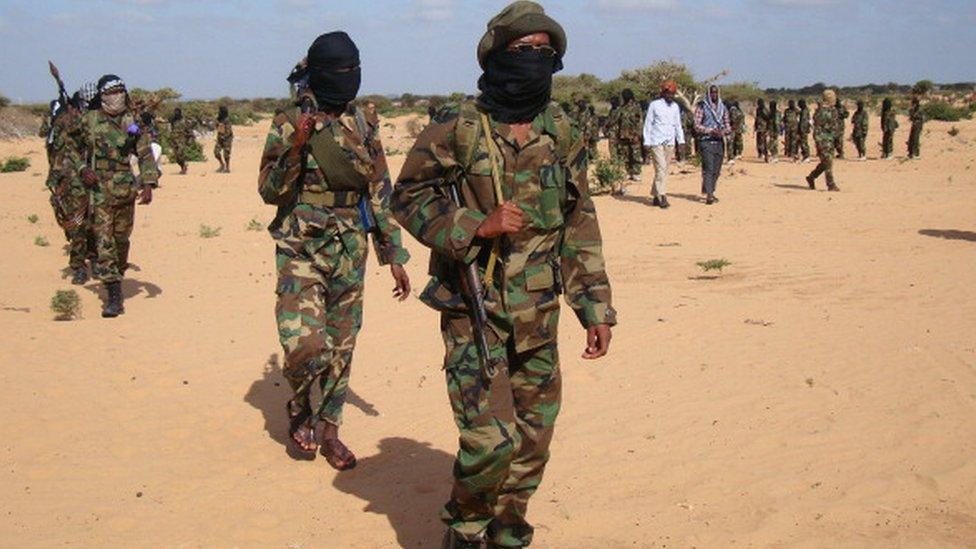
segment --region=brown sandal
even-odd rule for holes
[[[286,402],[286,409],[289,419],[289,441],[292,448],[297,452],[301,454],[314,456],[319,448],[317,441],[318,438],[315,426],[313,422],[312,413],[310,405],[300,406],[293,400]]]
[[[351,470],[356,467],[357,463],[356,457],[339,439],[327,438],[322,441],[321,450],[322,455],[331,466],[339,471]]]

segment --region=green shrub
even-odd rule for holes
[[[29,168],[30,164],[29,159],[22,157],[9,157],[2,163],[0,163],[0,173],[23,172]]]
[[[75,290],[58,290],[52,298],[50,306],[51,310],[57,315],[55,319],[61,321],[66,321],[80,318],[81,314],[81,302],[79,297]]]
[[[947,133],[952,137],[956,137],[960,132],[960,131],[956,126],[952,126],[950,130],[949,129]]]
[[[35,214],[32,214],[27,217],[28,222],[32,224],[36,224],[39,220],[39,216]]]
[[[36,236],[34,241],[35,245],[41,247],[45,247],[49,246],[49,243],[47,239],[43,236]]]
[[[265,228],[260,222],[253,218],[247,225],[246,230],[251,231],[261,231]]]
[[[625,168],[621,162],[601,157],[597,161],[594,170],[594,174],[603,188],[613,188],[617,184],[623,181],[626,176]]]
[[[1,94],[0,95],[0,109],[2,109],[10,105],[10,100],[5,96]]]
[[[944,101],[934,101],[923,104],[922,108],[925,118],[929,120],[935,120],[951,122],[956,122],[965,119],[971,119],[973,114],[972,110],[962,107],[956,107]]]
[[[220,235],[221,227],[209,227],[211,226],[201,224],[199,230],[199,236],[206,239],[218,237]]]
[[[700,267],[704,272],[708,272],[716,270],[721,273],[723,269],[731,264],[731,262],[723,258],[724,259],[713,259],[705,261],[697,262],[696,265]]]

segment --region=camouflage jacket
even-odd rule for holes
[[[734,134],[741,135],[745,133],[746,128],[745,117],[741,109],[734,107],[729,109],[729,114],[730,122]]]
[[[755,114],[754,126],[754,130],[757,134],[762,133],[766,133],[768,130],[768,113],[764,110],[757,110]]]
[[[868,116],[867,111],[862,109],[855,112],[852,119],[853,133],[854,136],[862,137],[867,135],[868,131]]]
[[[892,108],[882,115],[882,131],[891,133],[895,131],[899,126],[895,112]]]
[[[800,136],[806,136],[810,133],[811,129],[811,125],[810,114],[807,108],[797,110],[799,114],[798,129]]]
[[[190,143],[195,139],[195,135],[193,131],[193,124],[188,118],[183,118],[170,124],[170,140],[172,145],[184,145]]]
[[[143,184],[157,186],[159,173],[151,149],[151,135],[140,126],[138,135],[130,135],[128,129],[136,124],[134,116],[128,112],[112,117],[99,109],[84,114],[81,121],[81,139],[84,144],[84,154],[77,159],[79,171],[86,166],[90,167],[98,174],[100,182],[97,190],[123,200],[135,199],[137,180],[130,165],[129,156],[134,154],[138,159],[140,178]]]
[[[925,120],[924,113],[921,106],[910,108],[909,113],[909,119],[913,127],[920,127],[924,124]]]
[[[840,108],[835,108],[837,115],[838,119],[837,128],[837,135],[842,135],[843,132],[846,126],[846,120],[850,117],[850,113],[848,109],[841,104]]]
[[[771,110],[767,112],[768,117],[767,122],[767,131],[773,135],[777,135],[780,133],[782,122],[782,117],[781,113],[777,110]]]
[[[234,136],[231,122],[228,120],[224,122],[215,121],[215,125],[216,139],[221,142],[227,142],[232,141]]]
[[[814,116],[814,139],[816,143],[826,146],[831,146],[838,131],[838,117],[836,109],[832,106],[820,106]]]
[[[330,121],[324,113],[315,113],[318,131],[330,133],[353,164],[355,170],[369,179],[368,196],[376,227],[370,234],[380,264],[406,264],[410,254],[403,248],[400,229],[393,221],[389,210],[392,186],[382,143],[379,136],[379,121],[375,116],[366,118],[367,138],[361,135],[354,116],[347,114]],[[308,234],[292,235],[309,240],[305,249],[319,249],[331,239],[342,239],[349,246],[355,242],[353,234],[365,231],[364,221],[358,207],[324,207],[308,204],[298,194],[294,202],[279,208],[278,214],[268,231],[276,238],[283,238],[297,226],[306,226]],[[300,158],[289,155],[294,129],[290,123],[285,123],[278,129],[273,126],[268,134],[260,165],[259,188],[298,189],[308,197],[329,191],[328,181],[312,154],[306,155],[304,170]]]
[[[783,121],[787,133],[794,135],[799,131],[800,118],[799,117],[799,110],[795,108],[787,108],[783,114]]]
[[[609,112],[605,122],[605,133],[609,140],[618,140],[619,120],[621,110],[620,106],[616,108],[612,108]]]
[[[603,259],[602,242],[595,208],[588,194],[586,146],[577,128],[570,128],[570,144],[556,143],[566,114],[553,102],[533,120],[526,145],[518,147],[509,125],[491,121],[492,138],[500,150],[504,163],[503,186],[504,200],[517,203],[525,213],[529,225],[522,232],[502,237],[494,282],[487,289],[486,304],[493,329],[504,339],[510,333],[519,352],[556,340],[559,307],[558,296],[562,292],[584,327],[616,323],[616,314],[611,304],[611,290]],[[468,309],[459,291],[458,262],[477,262],[483,272],[493,243],[476,238],[476,230],[496,205],[489,157],[484,135],[473,144],[470,154],[460,152],[458,136],[479,122],[463,113],[475,111],[472,105],[456,106],[443,109],[418,139],[405,162],[394,193],[393,210],[400,223],[422,243],[432,249],[429,272],[432,278],[420,299],[436,310],[463,315]],[[456,180],[464,206],[458,208],[450,198],[448,186]]]
[[[618,139],[630,141],[641,141],[643,129],[643,115],[639,103],[635,101],[631,102],[621,107],[618,122]]]
[[[51,167],[51,171],[47,183],[49,187],[53,188],[59,180],[66,177],[78,181],[79,165],[84,165],[85,155],[85,145],[82,124],[82,114],[78,111],[67,107],[54,121]]]

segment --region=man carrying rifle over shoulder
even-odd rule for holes
[[[441,329],[446,349],[444,365],[449,396],[460,436],[452,493],[440,516],[447,526],[445,547],[477,547],[487,539],[491,546],[518,547],[530,544],[534,528],[526,521],[527,502],[541,481],[560,404],[561,380],[557,347],[559,296],[563,292],[587,333],[583,359],[598,359],[607,353],[616,316],[603,260],[601,237],[594,206],[588,194],[586,141],[559,106],[550,101],[553,74],[561,68],[567,40],[562,27],[533,2],[519,0],[491,20],[477,50],[482,70],[477,100],[443,108],[417,140],[404,165],[394,192],[393,210],[398,222],[431,250],[431,280],[420,299],[441,313]],[[514,406],[515,424],[494,416],[488,405],[490,392],[501,386],[490,382],[492,365],[509,377]],[[480,356],[478,298],[470,294],[467,273],[472,264],[483,279],[489,357]]]
[[[357,97],[361,75],[359,50],[344,31],[320,35],[309,48],[307,57],[289,77],[298,107],[284,111],[281,132],[273,128],[268,135],[261,162],[258,189],[264,202],[278,206],[278,214],[269,229],[276,246],[277,286],[276,321],[285,357],[283,372],[295,394],[287,404],[291,449],[313,456],[319,448],[330,466],[343,472],[356,466],[356,457],[339,438],[353,352],[362,322],[364,281],[370,234],[381,265],[389,265],[395,284],[393,297],[402,301],[410,294],[410,283],[403,266],[410,259],[388,209],[392,188],[376,117],[346,108]],[[311,392],[316,384],[321,393],[321,400],[313,404]]]

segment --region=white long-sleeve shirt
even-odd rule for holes
[[[650,102],[643,131],[643,142],[645,146],[673,145],[676,140],[678,144],[685,144],[685,138],[682,124],[680,106],[674,101],[670,105],[662,98]]]

